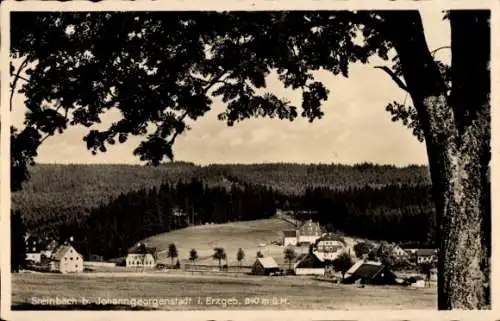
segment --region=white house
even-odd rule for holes
[[[50,260],[50,270],[59,272],[66,273],[83,272],[84,268],[84,261],[82,256],[70,245],[61,245],[55,249]]]
[[[296,246],[298,241],[297,232],[298,231],[292,230],[287,230],[283,231],[283,244],[285,247],[288,246],[293,245],[291,246]]]
[[[336,235],[329,233],[330,234],[325,234],[319,238],[316,242],[315,246],[315,250],[318,256],[323,259],[332,261],[336,259],[340,254],[346,251],[344,243],[342,239]]]
[[[321,237],[322,233],[321,228],[319,224],[310,220],[309,220],[301,226],[297,232],[298,240],[297,239],[298,244],[306,243],[313,244]]]
[[[400,246],[395,244],[395,245],[392,246],[392,254],[399,258],[409,258],[410,254],[404,249]]]
[[[148,253],[129,253],[126,258],[126,266],[129,267],[154,267],[155,265],[155,260],[152,254]]]
[[[437,255],[436,257],[437,251],[434,249],[417,249],[416,253],[415,253],[417,260],[417,264],[430,263],[434,263],[437,259]]]
[[[27,261],[31,261],[36,263],[40,263],[41,261],[41,253],[26,253],[26,259]]]

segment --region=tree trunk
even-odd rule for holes
[[[484,11],[466,11],[450,14],[453,56],[452,82],[453,86],[450,98],[442,77],[427,46],[420,17],[417,11],[389,12],[383,14],[386,23],[384,31],[398,53],[407,87],[419,117],[419,121],[424,131],[438,225],[437,241],[438,247],[438,309],[482,309],[489,306],[488,288],[483,285],[490,281],[483,263],[489,255],[490,242],[489,235],[489,199],[488,174],[490,133],[489,82],[489,25],[484,17],[490,14]]]

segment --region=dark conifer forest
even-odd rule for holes
[[[72,236],[76,247],[87,257],[91,254],[112,258],[121,256],[138,241],[156,234],[200,224],[252,220],[273,217],[278,209],[293,210],[312,210],[316,212],[314,219],[330,230],[360,237],[400,242],[408,241],[428,243],[434,239],[435,219],[426,167],[414,166],[402,168],[364,164],[352,166],[338,165],[265,164],[255,165],[220,165],[200,166],[182,162],[156,167],[149,167],[122,165],[38,165],[32,169],[32,178],[22,191],[13,194],[13,208],[21,213],[28,231],[42,239],[47,237],[64,240]]]

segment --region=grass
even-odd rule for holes
[[[156,235],[143,240],[147,245],[155,247],[160,251],[159,260],[170,264],[170,260],[167,256],[168,247],[170,243],[175,243],[177,247],[181,263],[188,263],[190,249],[196,249],[199,257],[197,264],[213,265],[219,263],[211,258],[214,247],[221,247],[225,249],[230,266],[235,266],[239,264],[236,258],[238,249],[241,248],[245,251],[245,259],[240,263],[243,265],[251,265],[255,260],[257,251],[261,251],[266,256],[273,256],[279,264],[285,264],[283,252],[284,248],[280,246],[272,245],[270,243],[281,239],[283,230],[293,229],[292,225],[278,218],[271,218],[251,221],[220,224],[195,226]],[[307,247],[295,247],[296,253],[306,253],[308,249]],[[347,237],[346,240],[348,247],[352,247],[354,240]],[[260,247],[259,244],[266,244],[266,247]]]
[[[331,309],[335,310],[386,309],[436,309],[436,287],[415,289],[398,286],[368,286],[360,289],[354,285],[341,285],[318,281],[308,277],[269,277],[241,275],[237,276],[205,276],[159,273],[119,275],[96,274],[88,273],[72,275],[32,273],[32,274],[12,274],[12,309],[49,309],[46,305],[32,305],[37,300],[51,298],[74,298],[80,303],[83,297],[90,306],[74,305],[73,309],[123,309],[123,299],[127,299],[131,308],[139,308],[131,303],[140,299],[150,304],[143,304],[140,308],[151,308],[162,310],[251,309]],[[65,309],[71,307],[65,306],[52,306],[53,309]],[[103,305],[98,303],[112,303],[114,298],[116,304]]]

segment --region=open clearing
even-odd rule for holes
[[[398,286],[369,286],[362,288],[352,285],[341,285],[318,281],[308,277],[272,277],[240,275],[236,276],[192,276],[161,273],[151,273],[146,275],[132,274],[128,276],[87,273],[72,275],[37,273],[12,274],[12,303],[13,307],[43,299],[67,298],[86,299],[86,303],[109,303],[103,300],[135,299],[158,300],[158,305],[154,305],[154,301],[149,301],[149,307],[162,310],[247,309],[322,309],[345,310],[388,309],[436,309],[437,298],[435,284],[430,288],[409,288]],[[220,299],[211,301],[211,304],[207,304],[207,298]],[[225,305],[223,299],[230,303]],[[251,303],[245,304],[253,298]]]
[[[257,251],[261,251],[266,256],[273,256],[279,264],[284,264],[283,251],[283,247],[270,244],[273,241],[279,241],[282,237],[282,231],[294,229],[293,225],[278,218],[272,218],[259,220],[221,224],[205,225],[195,226],[156,235],[145,239],[144,242],[149,246],[155,247],[160,251],[159,256],[159,261],[171,262],[167,257],[167,250],[170,243],[175,243],[177,247],[181,263],[188,262],[190,249],[196,249],[199,257],[197,263],[200,264],[212,265],[217,263],[211,258],[214,247],[221,247],[225,249],[227,256],[229,265],[234,266],[238,264],[236,257],[238,249],[241,248],[245,251],[245,258],[240,264],[250,266],[255,260]],[[354,238],[344,237],[349,249],[355,244]],[[306,253],[308,249],[307,247],[295,247],[297,253]],[[261,244],[267,244],[263,247],[260,247]]]

